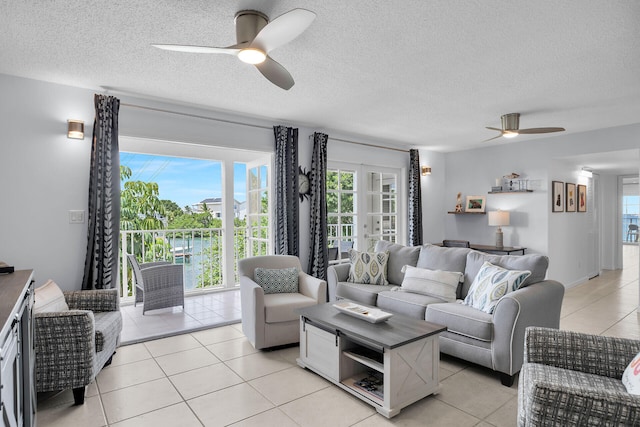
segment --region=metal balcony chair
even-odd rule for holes
[[[633,241],[634,242],[638,242],[639,228],[637,224],[629,224],[625,241],[629,242]]]
[[[178,264],[172,264],[168,262],[159,262],[145,263],[139,265],[134,255],[128,254],[127,258],[133,270],[135,282],[135,305],[139,302],[143,302],[143,315],[150,310],[178,306],[184,307],[184,289],[183,266]]]

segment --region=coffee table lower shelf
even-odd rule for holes
[[[315,325],[308,319],[301,317],[300,324],[300,358],[296,359],[299,366],[312,370],[354,396],[371,405],[381,414],[388,418],[395,416],[405,407],[431,394],[436,394],[440,391],[439,376],[439,333],[416,339],[394,348],[386,348],[353,336],[342,330],[333,330],[325,325]],[[377,393],[364,389],[354,384],[368,377],[377,378],[380,382]]]

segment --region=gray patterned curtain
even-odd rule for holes
[[[275,191],[276,211],[275,254],[299,256],[299,204],[297,200],[298,182],[298,129],[282,126],[274,126],[275,146]]]
[[[327,226],[326,187],[327,161],[327,147],[328,135],[316,132],[314,135],[314,141],[311,164],[311,187],[310,210],[310,250],[308,270],[309,274],[323,280],[327,280],[328,256]]]
[[[118,279],[118,254],[120,211],[120,170],[118,136],[118,116],[120,101],[114,97],[96,94],[94,97],[95,115],[91,156],[88,213],[88,236],[87,249],[82,286],[82,290],[97,289],[108,289],[116,287]]]
[[[408,242],[409,246],[417,246],[423,244],[421,189],[421,176],[419,156],[419,152],[415,149],[410,149],[409,184],[408,217]]]

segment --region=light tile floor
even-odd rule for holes
[[[298,346],[268,352],[255,350],[243,335],[239,324],[224,326],[121,347],[114,357],[112,365],[104,369],[88,388],[85,405],[72,407],[73,399],[71,391],[38,395],[38,426],[111,426],[116,427],[203,426],[337,426],[375,427],[391,425],[414,426],[512,426],[516,424],[517,403],[516,399],[517,381],[511,389],[502,386],[496,375],[489,370],[443,355],[440,368],[442,390],[438,395],[428,397],[404,409],[397,417],[389,420],[377,414],[372,408],[316,375],[296,366]],[[640,338],[640,318],[636,310],[638,305],[638,246],[625,246],[625,270],[605,272],[600,276],[567,291],[563,302],[561,328],[600,334]]]
[[[234,289],[186,297],[184,307],[174,307],[147,311],[143,316],[142,311],[142,304],[121,306],[121,310],[123,317],[123,330],[121,336],[121,343],[125,345],[184,333],[241,322],[240,297],[239,289]]]

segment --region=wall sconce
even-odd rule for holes
[[[79,139],[84,140],[84,122],[81,120],[76,120],[70,119],[66,122],[68,122],[68,132],[67,136],[71,139]]]
[[[591,178],[593,177],[593,173],[591,169],[587,167],[582,167],[580,174],[582,176],[587,178]]]
[[[427,166],[422,166],[421,168],[422,176],[430,175],[431,173],[431,167]]]

